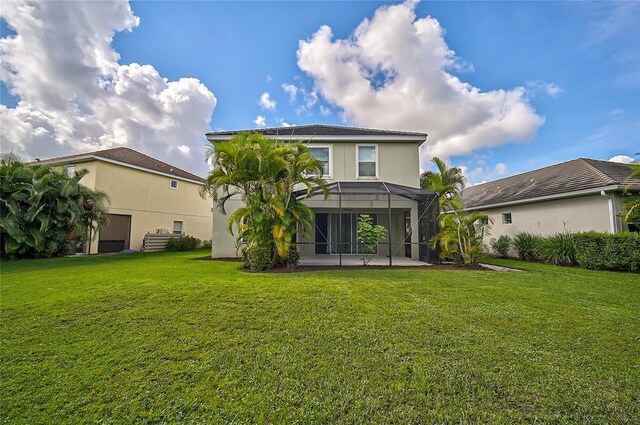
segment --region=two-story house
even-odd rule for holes
[[[199,191],[204,182],[202,178],[182,169],[126,147],[120,147],[104,150],[35,161],[34,164],[46,164],[64,166],[70,172],[83,169],[89,171],[80,182],[91,189],[105,192],[109,198],[109,221],[82,250],[87,254],[116,252],[126,249],[142,250],[145,235],[159,232],[180,235],[186,234],[204,240],[211,239],[211,198],[201,198]]]
[[[358,214],[367,214],[373,217],[374,222],[387,228],[386,238],[379,246],[378,255],[388,257],[391,264],[393,257],[404,257],[428,262],[436,259],[428,243],[433,235],[435,219],[438,213],[438,204],[435,193],[420,188],[419,146],[426,141],[427,135],[422,133],[380,130],[322,125],[304,125],[287,127],[249,130],[209,132],[205,135],[212,144],[232,138],[235,134],[246,131],[261,133],[274,140],[289,141],[301,141],[308,144],[313,155],[324,163],[325,173],[324,177],[329,185],[329,196],[325,199],[320,191],[303,201],[314,210],[313,231],[306,235],[299,234],[296,239],[302,257],[336,255],[342,264],[342,255],[359,255],[362,248],[356,237]],[[212,255],[219,258],[236,256],[235,239],[226,229],[227,216],[214,210]],[[242,199],[231,199],[225,207],[227,215],[242,205]],[[307,193],[298,193],[302,198]]]

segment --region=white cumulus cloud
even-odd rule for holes
[[[379,7],[371,20],[365,18],[348,39],[334,40],[331,28],[323,25],[309,40],[300,40],[297,54],[298,66],[313,78],[316,90],[329,102],[343,110],[343,119],[361,126],[427,132],[429,136],[425,155],[446,157],[467,154],[480,147],[490,147],[512,142],[523,142],[532,138],[545,120],[530,107],[524,87],[484,92],[450,73],[458,69],[471,67],[456,57],[444,40],[444,30],[436,19],[431,17],[417,18],[414,11],[416,2],[408,1],[397,5]]]
[[[291,102],[295,102],[297,97],[298,89],[298,87],[292,84],[285,83],[281,85],[283,89],[289,96]]]
[[[616,155],[609,159],[608,161],[627,164],[632,163],[635,159],[631,157],[626,155]]]
[[[264,92],[261,96],[259,100],[259,103],[262,108],[269,110],[274,110],[276,107],[277,103],[274,99],[273,101],[270,97],[270,95],[268,92]]]
[[[472,168],[462,165],[460,167],[467,180],[468,185],[473,185],[482,183],[499,178],[507,176],[509,170],[507,165],[503,163],[496,163],[493,167],[485,166],[480,166]]]
[[[263,127],[266,125],[265,118],[265,116],[258,116],[254,119],[253,123],[257,125]]]
[[[565,90],[556,84],[540,81],[528,81],[526,84],[529,92],[535,94],[538,92],[543,93],[551,97],[556,97]]]
[[[329,116],[332,114],[330,108],[326,107],[323,105],[320,106],[320,111],[323,116]]]
[[[0,38],[0,78],[18,100],[16,107],[0,106],[0,138],[3,150],[11,150],[26,158],[47,157],[121,146],[127,146],[177,165],[196,173],[203,173],[207,169],[202,156],[204,136],[216,105],[216,97],[198,80],[190,77],[168,82],[152,65],[119,64],[120,55],[111,47],[115,32],[133,30],[141,21],[133,14],[128,2],[5,2],[0,15],[17,34]]]

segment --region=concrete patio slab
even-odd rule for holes
[[[302,266],[338,266],[340,260],[338,255],[315,255],[311,256],[304,256],[300,258],[299,265]],[[406,257],[399,257],[394,256],[392,259],[393,266],[402,267],[431,266],[427,262],[415,261]],[[342,255],[342,266],[362,266],[362,257],[359,255]],[[389,258],[385,256],[381,256],[375,255],[369,264],[369,265],[376,266],[389,266]]]

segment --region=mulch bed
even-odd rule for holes
[[[380,270],[393,269],[391,270],[408,269],[439,270],[454,270],[493,271],[480,265],[473,267],[463,266],[459,266],[452,264],[433,264],[428,266],[386,266],[372,265],[368,266],[356,265],[326,265],[318,266],[304,265],[295,267],[277,266],[269,270],[258,272],[252,272],[243,268],[243,271],[250,273],[296,273],[335,270]],[[194,260],[217,261],[224,261],[241,262],[241,259],[237,257],[213,258],[209,256],[194,258]]]
[[[209,256],[203,256],[205,257],[201,257],[193,258],[193,260],[217,261],[234,262],[241,262],[241,258],[237,257],[227,257],[213,258]]]

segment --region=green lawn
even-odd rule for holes
[[[143,422],[328,423],[520,422],[637,423],[640,413],[640,276],[493,260],[497,263],[526,269],[521,273],[408,269],[402,270],[349,270],[286,274],[249,274],[238,271],[239,263],[191,260],[205,252],[145,254],[1,263],[1,293],[0,422],[29,423]]]

